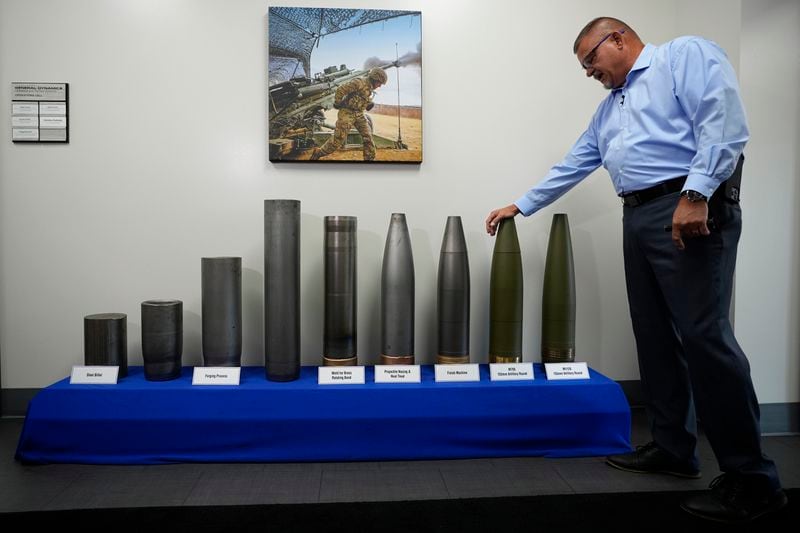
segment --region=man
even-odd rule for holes
[[[387,82],[387,73],[381,68],[377,67],[370,70],[366,78],[357,78],[343,84],[336,90],[334,98],[334,108],[339,109],[335,131],[332,137],[319,148],[314,150],[310,159],[315,160],[342,148],[346,141],[347,135],[351,128],[355,127],[362,137],[364,160],[371,161],[375,159],[376,151],[371,130],[364,113],[373,107],[372,96],[374,91]]]
[[[493,236],[500,220],[522,213],[525,217],[548,205],[602,164],[608,171],[623,203],[623,241],[626,282],[643,388],[653,441],[630,453],[607,457],[607,464],[623,470],[644,473],[662,473],[691,478],[699,477],[695,411],[702,423],[723,473],[711,483],[711,491],[682,502],[683,509],[701,517],[726,522],[749,521],[786,505],[774,463],[760,452],[759,409],[745,356],[735,338],[728,317],[737,246],[741,230],[741,211],[737,201],[743,149],[749,135],[735,74],[723,51],[715,44],[697,37],[681,37],[660,46],[645,45],[628,25],[617,19],[605,17],[590,21],[577,36],[573,50],[587,77],[596,79],[609,91],[571,151],[541,182],[513,204],[491,212],[486,221],[487,232]]]

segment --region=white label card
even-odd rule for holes
[[[62,129],[67,127],[67,116],[39,116],[39,128],[49,128]]]
[[[73,366],[70,378],[70,384],[117,384],[119,370],[119,366]]]
[[[51,103],[41,102],[39,105],[39,115],[66,115],[66,103]]]
[[[582,362],[578,363],[544,363],[547,379],[550,380],[565,380],[590,379],[590,378],[587,362]]]
[[[38,104],[36,103],[27,103],[23,104],[19,103],[12,103],[12,113],[15,115],[38,115],[39,111]]]
[[[490,377],[492,381],[515,381],[534,380],[533,363],[490,363]]]
[[[375,383],[421,383],[421,373],[419,365],[375,365]]]
[[[193,375],[192,385],[240,385],[240,367],[195,367]]]
[[[39,140],[39,132],[38,128],[12,128],[12,140]]]
[[[20,127],[27,128],[37,128],[39,123],[38,117],[34,116],[12,116],[12,127],[16,128]]]
[[[322,366],[318,368],[318,385],[334,385],[361,384],[365,383],[365,366]]]
[[[435,364],[435,382],[475,382],[480,381],[479,364]]]

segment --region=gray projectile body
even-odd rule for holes
[[[324,220],[324,242],[325,304],[323,350],[323,364],[333,366],[357,365],[357,218],[352,216],[327,216]]]
[[[299,378],[301,360],[300,353],[300,200],[264,200],[264,332],[265,370],[267,379],[274,381],[290,381]]]
[[[201,259],[202,288],[201,292],[202,306],[202,346],[204,366],[236,367],[241,365],[242,337],[242,276],[241,257],[215,257]]]
[[[179,300],[149,300],[141,303],[142,350],[145,378],[150,381],[164,381],[177,378],[181,372],[181,366],[183,339],[183,303]]]
[[[392,213],[384,251],[381,282],[381,335],[382,343],[381,364],[414,364],[414,328],[415,282],[414,268],[411,244],[405,214]]]
[[[448,216],[440,253],[438,276],[438,296],[437,307],[438,329],[438,346],[437,363],[442,364],[462,364],[469,363],[470,289],[470,279],[469,264],[466,243],[460,216]]]

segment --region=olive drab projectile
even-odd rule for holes
[[[492,261],[490,283],[490,326],[489,357],[490,363],[513,363],[522,362],[523,279],[522,260],[515,222],[512,217],[501,220],[496,237]]]
[[[554,214],[548,244],[544,277],[542,301],[541,358],[543,363],[570,362],[575,361],[575,327],[576,305],[574,265],[568,218],[566,214]]]

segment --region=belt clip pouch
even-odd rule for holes
[[[741,184],[743,163],[745,158],[744,154],[741,154],[740,158],[739,158],[735,169],[731,176],[724,182],[724,197],[730,202],[739,204],[740,198],[740,190]]]

